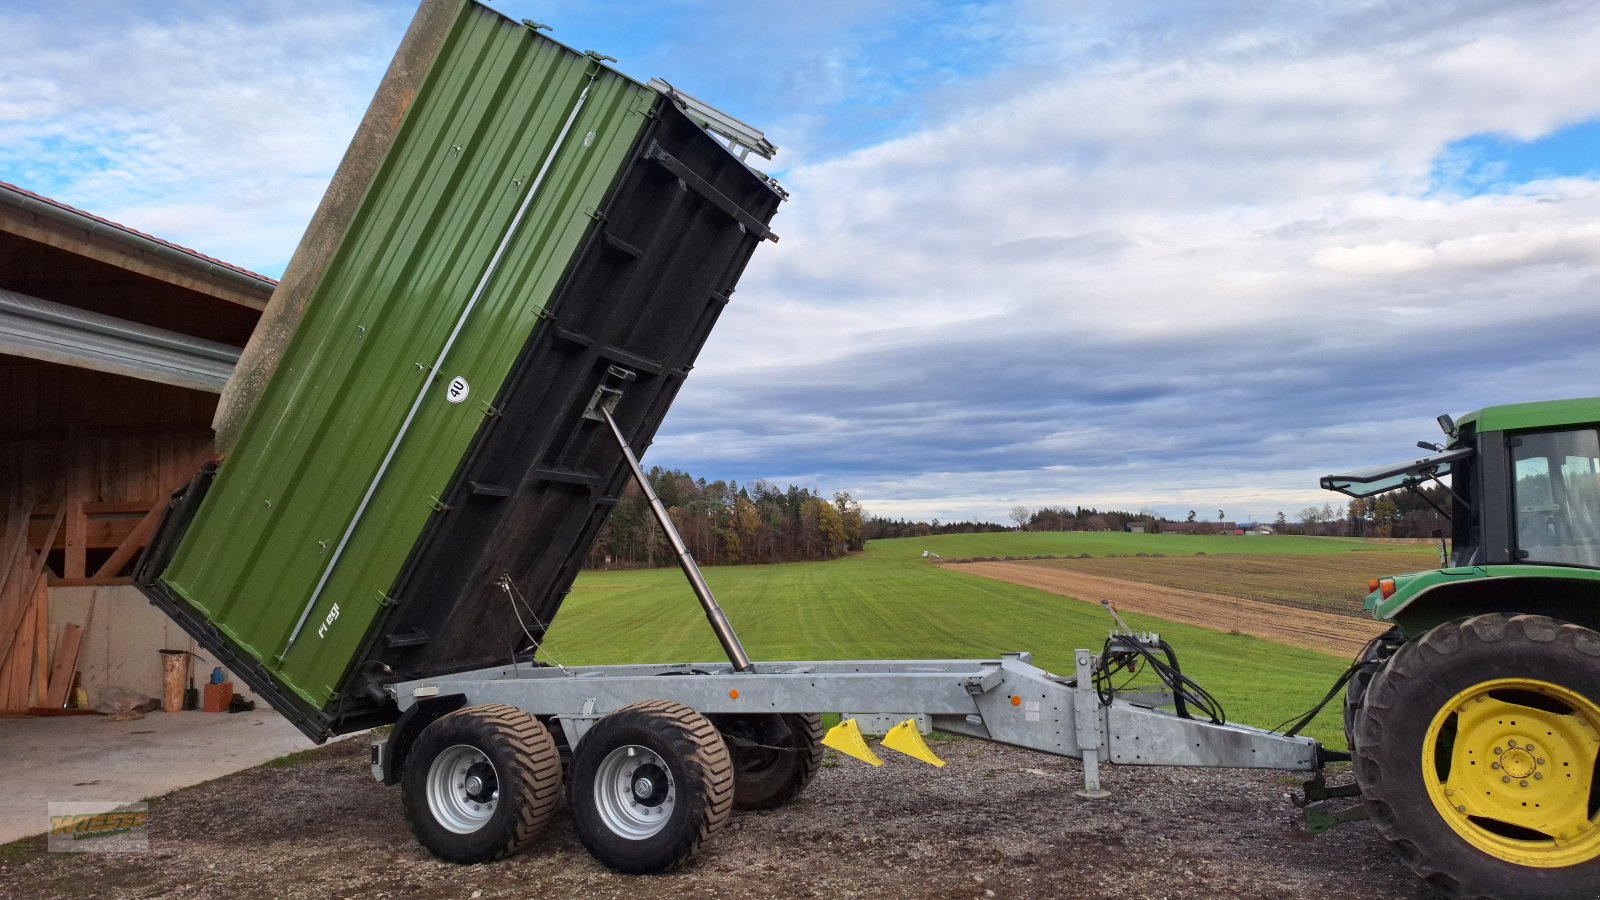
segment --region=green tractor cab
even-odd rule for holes
[[[1437,569],[1373,579],[1365,603],[1368,611],[1395,627],[1369,644],[1356,661],[1345,697],[1345,724],[1361,798],[1375,825],[1419,874],[1452,896],[1509,898],[1600,897],[1600,529],[1600,398],[1490,407],[1456,420],[1440,417],[1449,444],[1419,444],[1435,452],[1423,458],[1322,478],[1322,486],[1358,499],[1433,484],[1447,489],[1452,540]]]

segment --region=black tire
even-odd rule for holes
[[[820,767],[824,749],[821,743],[824,733],[820,714],[787,714],[725,715],[711,717],[727,744],[735,774],[734,808],[742,810],[761,810],[777,808],[794,800],[813,779]]]
[[[567,793],[576,833],[589,852],[604,865],[623,874],[652,874],[671,870],[691,860],[728,821],[734,796],[734,769],[726,746],[718,730],[700,713],[673,701],[647,701],[620,709],[600,719],[580,741],[574,752]]]
[[[1354,763],[1363,798],[1376,828],[1419,875],[1452,897],[1512,899],[1600,896],[1600,786],[1590,729],[1600,727],[1600,634],[1542,616],[1490,614],[1440,625],[1401,647],[1368,685],[1355,724]],[[1534,827],[1573,834],[1563,844]]]
[[[1355,723],[1362,706],[1366,691],[1372,680],[1383,666],[1403,642],[1404,638],[1398,628],[1392,628],[1370,641],[1357,656],[1355,662],[1361,664],[1347,683],[1343,706],[1343,722],[1348,745],[1354,747]]]
[[[560,797],[561,767],[557,746],[539,720],[521,710],[506,705],[480,705],[457,710],[428,725],[418,737],[408,757],[401,780],[403,809],[419,842],[433,854],[451,863],[470,864],[502,858],[525,849],[548,825]],[[478,778],[469,792],[467,778]],[[462,781],[449,776],[452,771],[461,773]]]

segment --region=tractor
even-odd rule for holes
[[[1451,896],[1507,898],[1600,897],[1600,524],[1600,397],[1488,407],[1457,420],[1439,416],[1445,443],[1418,442],[1428,457],[1322,478],[1322,487],[1359,499],[1432,485],[1448,507],[1451,539],[1437,569],[1372,579],[1364,606],[1392,628],[1364,648],[1348,674],[1343,716],[1359,793],[1366,816],[1418,874]]]

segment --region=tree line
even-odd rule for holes
[[[867,540],[945,534],[1014,531],[1122,531],[1138,525],[1153,533],[1172,521],[1149,510],[1134,512],[1078,506],[1013,507],[1010,525],[979,521],[942,522],[936,518],[926,522],[867,515],[848,492],[837,492],[828,500],[815,490],[790,484],[783,489],[762,479],[744,486],[734,481],[707,481],[680,470],[652,467],[646,475],[695,560],[707,565],[752,564],[830,559],[863,549]],[[1341,509],[1328,504],[1303,508],[1292,520],[1280,510],[1271,524],[1278,533],[1364,537],[1431,537],[1437,529],[1449,536],[1449,515],[1441,515],[1428,501],[1449,513],[1450,496],[1440,487],[1427,487],[1420,493],[1398,491],[1372,498],[1352,500]],[[670,566],[676,562],[666,535],[656,522],[641,491],[631,482],[587,553],[587,568],[632,568]]]
[[[729,565],[829,559],[862,549],[867,536],[862,508],[847,492],[838,492],[829,501],[813,490],[792,485],[784,489],[762,480],[743,486],[734,481],[708,481],[683,471],[653,467],[645,474],[693,557],[704,565]],[[670,545],[637,484],[630,483],[590,548],[585,564],[590,568],[630,568],[668,566],[677,563]]]
[[[937,534],[964,534],[998,532],[1005,532],[1013,529],[1001,524],[975,521],[941,522],[937,517],[927,522],[873,516],[868,518],[865,525],[867,540],[909,537],[921,537]]]
[[[1439,486],[1421,487],[1420,492],[1394,491],[1374,497],[1353,499],[1341,509],[1330,504],[1302,509],[1291,524],[1283,512],[1278,512],[1276,526],[1283,532],[1313,535],[1390,538],[1431,538],[1437,531],[1450,537],[1451,494]]]
[[[1080,506],[1075,508],[1046,506],[1035,511],[1019,506],[1011,509],[1010,519],[1020,530],[1035,531],[1123,531],[1134,525],[1142,525],[1150,532],[1158,531],[1160,522],[1168,521],[1145,509],[1137,513],[1120,510],[1102,510]]]

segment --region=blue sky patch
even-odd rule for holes
[[[1448,193],[1469,196],[1498,192],[1535,181],[1567,177],[1600,178],[1600,118],[1568,126],[1531,141],[1521,141],[1503,134],[1478,134],[1450,143],[1434,162],[1429,194]]]

